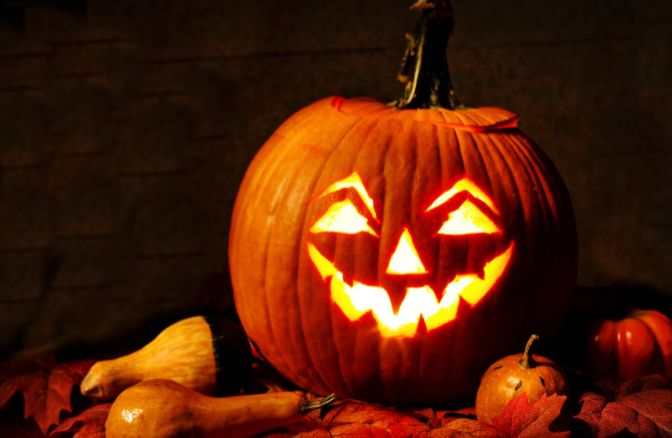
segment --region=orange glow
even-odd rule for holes
[[[493,201],[476,185],[467,178],[463,178],[456,183],[449,189],[439,196],[426,210],[426,213],[444,204],[459,193],[465,191],[471,194],[475,198],[486,204],[497,216],[499,212],[495,206]]]
[[[423,274],[427,272],[419,256],[419,254],[414,244],[410,233],[408,229],[404,228],[397,245],[390,259],[386,272],[390,274],[404,275],[405,274]]]
[[[495,223],[489,218],[475,205],[467,199],[461,205],[458,209],[450,213],[447,219],[439,230],[437,234],[446,235],[458,235],[481,234],[493,234],[501,232]]]
[[[368,312],[372,313],[383,337],[409,337],[415,335],[420,318],[424,319],[427,330],[433,330],[455,319],[460,296],[472,306],[476,305],[491,289],[507,268],[513,252],[513,243],[503,252],[487,263],[484,269],[484,275],[482,279],[475,275],[459,275],[445,287],[441,300],[437,301],[436,296],[429,286],[407,288],[406,295],[395,315],[387,292],[384,288],[366,285],[355,281],[350,285],[345,282],[342,273],[336,269],[333,263],[323,256],[315,246],[309,243],[308,248],[309,256],[317,268],[323,280],[329,283],[332,301],[340,308],[349,320],[355,321]]]
[[[322,197],[340,190],[351,188],[355,190],[362,200],[373,217],[375,219],[377,219],[373,200],[364,186],[361,179],[356,172],[349,176],[334,183],[327,188],[319,197]]]
[[[335,232],[347,234],[357,234],[362,232],[370,234],[377,237],[377,233],[370,227],[366,218],[360,214],[350,200],[347,199],[343,201],[334,203],[323,216],[320,217],[310,230],[313,233],[330,232]]]

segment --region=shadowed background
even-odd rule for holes
[[[113,342],[137,346],[176,318],[206,311],[233,315],[226,270],[229,218],[237,189],[249,161],[271,132],[294,111],[326,95],[371,96],[390,102],[403,91],[395,77],[404,45],[403,33],[411,30],[417,14],[407,12],[411,1],[345,0],[334,2],[260,0],[239,2],[228,0],[157,1],[107,0],[0,1],[0,358],[22,352],[58,350],[98,351]],[[472,106],[497,104],[521,115],[521,128],[544,147],[564,176],[575,206],[580,244],[579,285],[589,288],[633,287],[672,294],[672,180],[672,34],[672,7],[669,0],[541,2],[537,1],[453,0],[457,24],[448,50],[454,84],[461,101]]]

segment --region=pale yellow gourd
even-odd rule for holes
[[[211,326],[204,317],[198,316],[182,320],[165,329],[153,340],[138,351],[116,359],[101,361],[94,364],[80,385],[82,395],[98,399],[112,399],[125,389],[144,380],[153,379],[166,379],[175,381],[189,388],[206,394],[214,392],[217,379],[219,363],[213,340]],[[239,364],[250,353],[244,333],[239,327],[227,321],[217,321],[218,326],[226,324],[226,333],[218,337],[224,336],[228,348],[236,351],[227,351],[227,361],[232,355],[238,358],[230,362],[240,368]],[[232,370],[223,369],[224,372],[231,371],[228,375],[237,378]]]

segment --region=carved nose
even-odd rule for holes
[[[426,274],[427,272],[421,260],[408,228],[404,228],[394,251],[391,257],[386,270],[388,274],[400,275],[417,274]]]

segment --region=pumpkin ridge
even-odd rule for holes
[[[328,155],[324,160],[316,174],[321,175],[324,173],[324,169],[328,167],[331,159],[336,156],[339,149],[344,144],[344,140],[363,122],[363,119],[355,119],[352,123],[342,134],[339,139],[335,141]],[[311,293],[305,291],[305,287],[302,287],[303,291],[298,291],[297,297],[300,304],[301,325],[305,333],[310,333],[310,325],[306,331],[305,316],[310,312],[304,312],[303,303],[303,298],[306,293]],[[346,380],[341,367],[341,355],[336,347],[336,356],[339,364],[335,364],[331,367],[337,371],[336,381],[340,380],[339,385],[345,389],[347,378]],[[330,327],[330,337],[335,340],[335,333],[332,316],[331,312],[326,312],[329,320],[325,327]],[[322,192],[314,190],[320,184],[320,176],[314,179],[311,199],[315,199]],[[320,377],[326,388],[330,390],[334,389],[334,385],[330,384],[318,369]],[[303,232],[300,247],[301,252],[306,244],[305,240],[309,235]],[[306,224],[307,216],[307,208],[304,212],[302,227],[305,229],[310,227]],[[310,355],[311,362],[315,360],[312,353]],[[308,345],[304,336],[303,340],[304,344]],[[309,265],[309,269],[314,269],[314,267]],[[306,282],[299,282],[300,286]],[[317,361],[323,361],[319,357]],[[335,242],[334,247],[338,244]]]
[[[276,331],[279,329],[273,325],[272,321],[277,321],[277,318],[272,318],[271,314],[274,309],[270,306],[269,293],[270,295],[267,278],[274,278],[268,273],[269,268],[268,257],[275,230],[275,222],[274,225],[269,229],[264,251],[263,264],[264,277],[263,292],[263,301],[266,309],[265,313],[269,322],[269,328],[268,332],[274,345],[277,345],[278,339],[285,340],[282,336],[278,337]],[[276,147],[271,150],[278,154],[282,153],[281,157],[270,161],[276,164],[271,170],[267,170],[262,174],[268,178],[263,184],[264,188],[268,187],[268,180],[274,180],[271,176],[275,177],[276,172],[281,169],[286,157],[289,156],[292,149],[292,141],[296,142],[300,139],[286,136],[281,132],[284,137],[291,143],[278,151]],[[285,369],[292,369],[291,365],[285,360],[284,355],[280,355],[280,359],[284,364]],[[274,215],[281,202],[277,202],[273,208],[268,213]],[[311,114],[304,123],[317,119],[317,114]],[[283,126],[289,126],[290,119]],[[277,143],[271,143],[273,147]],[[283,319],[281,322],[286,323]]]
[[[474,135],[467,131],[454,130],[455,135],[460,157],[460,160],[463,164],[463,175],[472,175],[473,169],[467,169],[470,162],[470,157],[474,156],[478,158],[479,161],[478,166],[471,166],[480,169],[483,167],[482,158],[476,144],[477,143]],[[467,245],[466,252],[464,255],[464,260],[469,261],[473,250],[471,245]],[[470,142],[464,140],[470,140]]]
[[[516,239],[516,246],[521,247],[526,244],[530,233],[529,224],[524,214],[521,192],[516,173],[513,170],[504,149],[494,141],[494,134],[490,135],[482,135],[482,141],[488,145],[486,148],[492,158],[492,162],[500,162],[501,167],[497,169],[498,173],[504,172],[508,175],[508,179],[502,177],[498,181],[500,186],[506,185],[506,191],[508,194],[508,201],[509,211],[506,213],[509,218],[513,216],[516,220],[510,222],[523,222],[526,226],[518,233],[515,232],[511,235],[519,235]],[[513,269],[513,264],[520,264],[518,250],[509,269]],[[506,226],[510,231],[513,227],[507,223]],[[500,296],[496,296],[497,301],[501,301]],[[514,208],[509,208],[513,202]],[[473,138],[478,134],[471,134]],[[493,166],[489,164],[488,169]],[[520,217],[524,218],[521,221]],[[507,347],[512,347],[512,344]]]
[[[545,233],[550,234],[557,233],[557,230],[565,227],[560,218],[573,217],[573,213],[570,208],[567,212],[566,202],[562,201],[567,197],[564,187],[558,178],[554,181],[550,178],[543,178],[539,175],[550,175],[551,173],[546,164],[547,159],[541,150],[523,146],[522,139],[511,137],[507,140],[516,145],[518,150],[530,164],[531,168],[530,174],[538,181],[536,194],[539,201],[543,201],[541,211],[545,214],[541,223],[543,224]],[[531,147],[535,144],[532,141],[525,137],[525,139]],[[566,225],[573,227],[569,220]]]
[[[282,128],[278,133],[281,135],[285,142],[290,142],[278,148],[278,143],[274,143],[268,142],[269,150],[266,154],[276,154],[269,161],[276,166],[261,169],[257,172],[263,176],[256,186],[256,190],[268,190],[271,182],[277,180],[277,174],[286,169],[286,158],[290,155],[301,139],[297,137],[287,136],[283,129],[296,129],[291,127],[300,123],[291,118],[282,124]],[[263,260],[259,263],[263,263],[264,279],[263,294],[264,312],[267,319],[269,320],[267,334],[272,340],[272,345],[277,345],[281,342],[284,342],[284,336],[278,336],[278,330],[277,323],[275,328],[270,321],[274,320],[272,313],[277,310],[268,305],[270,304],[269,296],[270,292],[268,286],[267,278],[271,279],[274,277],[268,273],[268,258],[269,250],[273,237],[276,233],[275,223],[267,232],[268,236],[265,240],[264,253]],[[299,122],[305,124],[310,124],[319,119],[320,114],[315,112],[305,111],[307,113],[306,120]],[[287,370],[291,368],[284,355],[279,355],[279,360],[283,364],[274,364],[279,368]],[[274,213],[281,204],[280,202],[276,202],[273,209],[269,211],[269,214]],[[262,351],[263,356],[268,356],[268,352]],[[294,167],[299,171],[301,168]],[[288,191],[285,187],[284,192]]]
[[[348,341],[347,337],[343,337],[336,326],[331,313],[328,313],[329,317],[329,324],[332,328],[333,337],[336,347],[339,363],[337,368],[338,372],[342,379],[342,386],[348,394],[353,394],[353,390],[350,383],[350,379],[345,377],[352,374],[351,365],[345,358],[352,349],[345,346],[344,342]],[[366,139],[373,133],[384,119],[380,118],[361,118],[356,122],[364,131],[356,134],[358,137],[362,135]],[[334,261],[336,259],[340,244],[342,251],[342,244],[343,240],[337,237],[334,243],[333,256]],[[345,139],[349,136],[344,136],[338,145],[338,149],[345,145]],[[363,152],[364,148],[356,148],[356,156]],[[354,171],[356,160],[352,165],[348,166],[349,170]],[[351,131],[347,135],[355,135]],[[357,143],[364,143],[358,139]]]
[[[300,351],[301,356],[306,358],[310,365],[310,369],[314,372],[315,376],[324,386],[329,387],[321,373],[319,372],[319,368],[315,366],[315,362],[310,352],[311,351],[302,333],[309,333],[304,324],[302,304],[299,293],[294,294],[289,294],[293,300],[293,306],[298,309],[298,324],[301,330],[299,334],[289,333],[288,340],[294,339],[296,343],[292,350]],[[292,271],[294,281],[290,282],[297,285],[296,288],[298,293],[298,280],[300,277],[299,272],[301,268],[300,255],[305,247],[304,241],[302,237],[306,226],[307,209],[301,209],[301,213],[300,225],[296,231],[299,235],[298,243],[294,250],[294,256],[293,260],[297,261]],[[287,176],[291,181],[295,181],[294,175],[302,170],[299,166],[295,166],[293,174]],[[291,193],[291,187],[288,187],[283,197],[284,198]],[[297,324],[293,322],[287,324],[289,332],[293,331],[289,328],[293,324]],[[313,190],[306,190],[312,195],[314,192],[314,187]],[[299,343],[299,349],[295,346]],[[308,199],[312,198],[309,195]]]
[[[343,387],[347,389],[348,394],[352,394],[356,392],[350,383],[353,379],[346,379],[345,374],[349,377],[353,376],[357,374],[353,367],[354,363],[351,361],[344,361],[341,357],[352,357],[358,349],[357,345],[361,343],[361,336],[364,334],[357,332],[350,346],[351,347],[344,355],[338,346],[337,348],[339,351],[339,368],[344,378],[344,382]],[[358,134],[363,137],[357,140],[359,144],[369,144],[368,141],[371,135],[377,131],[382,123],[386,122],[386,119],[381,117],[367,119],[360,119],[369,123],[368,129],[363,133]],[[354,172],[358,162],[358,159],[365,150],[363,147],[358,147],[352,160],[352,164],[350,169]],[[357,256],[360,252],[355,250],[354,265],[358,264]],[[384,211],[379,211],[381,222],[385,215]],[[342,243],[342,239],[337,238],[336,243],[336,247]],[[389,140],[387,140],[385,152],[389,150]],[[336,248],[333,254],[336,254],[337,248]],[[377,353],[380,357],[380,352]],[[382,386],[382,381],[379,385]],[[382,238],[382,232],[380,237]],[[333,324],[333,320],[330,322]]]
[[[544,298],[539,295],[548,293],[540,290],[546,280],[535,274],[537,270],[536,265],[540,250],[546,250],[530,236],[541,236],[535,240],[547,241],[549,234],[539,227],[545,227],[544,215],[539,213],[544,210],[544,204],[531,187],[534,187],[535,169],[531,167],[529,162],[520,155],[512,135],[506,134],[500,134],[497,138],[499,147],[488,149],[494,151],[500,156],[501,160],[510,176],[511,185],[509,189],[515,202],[516,210],[514,217],[518,215],[516,222],[524,224],[524,228],[520,232],[516,245],[527,247],[522,253],[527,255],[527,259],[516,263],[530,266],[531,273],[526,285],[526,292],[521,298],[521,304],[512,308],[517,315],[509,315],[518,321],[530,316],[527,309],[539,307]],[[521,140],[518,146],[524,150],[529,145]],[[519,172],[513,172],[512,163],[522,168]],[[488,136],[486,141],[494,142],[494,138]],[[525,336],[520,329],[517,329],[521,336]],[[538,320],[531,325],[536,326]]]
[[[527,156],[527,152],[523,146],[512,137],[507,136],[501,141],[508,146],[509,153],[515,157],[522,165],[525,171],[520,173],[525,175],[526,182],[526,186],[537,189],[528,191],[529,195],[526,197],[526,201],[530,206],[528,212],[535,212],[536,217],[531,217],[528,223],[537,227],[537,234],[544,236],[551,236],[553,230],[549,228],[550,224],[547,222],[550,218],[554,221],[553,215],[548,215],[548,206],[546,192],[542,193],[541,178],[535,173],[537,169],[534,164],[536,161]],[[535,278],[537,293],[528,293],[527,298],[527,305],[536,306],[531,305],[530,301],[535,302],[543,299],[538,295],[545,293],[547,279],[539,279]],[[530,230],[526,234],[529,236],[534,231]],[[536,264],[536,255],[533,263]],[[528,217],[528,213],[524,214]]]
[[[444,186],[443,170],[443,162],[441,158],[441,152],[444,146],[442,143],[442,138],[439,134],[440,128],[436,125],[432,125],[431,128],[432,129],[431,138],[435,139],[436,147],[432,148],[436,157],[434,160],[435,174],[439,175],[440,186]],[[431,349],[428,342],[422,342],[420,348],[418,355],[419,359],[419,366],[417,366],[417,374],[416,374],[418,381],[426,381],[432,376],[427,374],[428,368],[429,370],[428,364],[431,359]],[[438,275],[439,256],[434,257],[433,275],[431,280],[434,284]],[[441,250],[441,246],[439,243],[438,248],[439,255]]]
[[[418,360],[419,364],[416,368],[416,379],[421,382],[424,381],[424,375],[425,359],[427,356],[427,343],[422,342],[420,346],[420,350],[418,354]],[[436,146],[433,148],[435,156],[441,154],[441,147],[436,126],[433,126],[431,138],[436,138]],[[434,256],[434,265],[430,267],[432,274],[431,282],[434,283],[436,280],[437,272],[438,258]],[[438,159],[434,159],[434,167],[439,166],[438,172],[439,176],[441,175],[440,162],[440,158]],[[419,147],[417,144],[415,148]]]
[[[421,189],[417,187],[420,181],[418,174],[419,170],[418,155],[418,149],[425,146],[421,144],[421,138],[427,137],[425,133],[422,133],[417,130],[412,130],[411,135],[412,141],[406,145],[410,152],[410,158],[409,163],[412,167],[412,179],[411,184],[408,184],[408,191],[407,200],[404,204],[409,206],[408,228],[417,225],[416,209],[413,201],[419,197],[419,193],[422,193]],[[408,369],[417,376],[419,375],[419,366],[414,369],[411,361],[404,360],[406,369],[399,369],[399,373],[403,375],[409,375]],[[424,316],[420,316],[419,323],[425,324],[424,320]],[[397,376],[398,381],[403,381],[402,375]],[[422,212],[422,207],[419,208]]]
[[[663,363],[663,367],[665,367],[665,359],[656,333],[646,320],[641,318],[637,318],[637,321],[641,322],[644,327],[652,340],[653,350],[654,350],[652,354],[654,358],[650,364],[650,368],[646,370],[648,375],[654,372],[650,369],[652,364],[653,365],[657,362]]]
[[[400,143],[404,147],[411,139],[413,132],[405,121],[395,119],[386,115],[383,119],[387,127],[398,125],[396,130],[389,131],[385,138],[386,147],[380,163],[381,167],[379,171],[382,178],[385,197],[382,201],[381,223],[383,224],[380,235],[381,239],[378,248],[378,255],[377,278],[385,275],[386,265],[385,261],[388,254],[384,251],[383,240],[394,242],[395,236],[388,237],[390,230],[387,223],[394,223],[390,215],[396,216],[398,213],[392,203],[392,191],[396,191],[397,181],[399,176],[389,168],[395,160],[388,158],[392,154],[399,154]],[[390,340],[378,343],[378,356],[385,359],[378,362],[378,375],[381,382],[381,388],[385,398],[391,400],[396,399],[394,385],[389,382],[399,382],[399,358],[397,349],[393,347],[395,340]],[[393,362],[397,366],[390,366],[388,362]],[[399,140],[403,135],[404,141]],[[390,373],[390,368],[394,370]]]
[[[535,192],[538,203],[544,216],[542,222],[546,232],[550,232],[549,227],[558,228],[558,218],[555,212],[557,211],[557,202],[554,200],[560,196],[556,187],[551,186],[548,179],[540,177],[540,172],[547,172],[537,154],[531,155],[534,153],[528,148],[523,148],[520,141],[511,136],[507,140],[515,145],[517,153],[521,159],[528,163],[530,169],[529,173],[533,176],[537,189]]]
[[[550,217],[547,212],[548,204],[544,201],[546,200],[548,191],[542,186],[543,182],[535,173],[537,170],[534,160],[530,158],[526,151],[516,139],[505,136],[501,140],[507,147],[510,154],[514,155],[516,159],[522,163],[525,170],[524,174],[528,181],[527,185],[537,189],[530,191],[532,195],[527,198],[533,204],[534,209],[541,211],[541,218],[544,219],[538,222],[544,226],[543,233],[546,234],[548,230],[546,228],[546,220]],[[543,195],[540,191],[541,188],[544,192]]]
[[[540,210],[544,215],[540,221],[547,239],[554,239],[560,241],[560,248],[567,252],[576,254],[576,244],[568,239],[567,230],[574,229],[574,216],[566,189],[557,172],[549,166],[550,160],[538,146],[528,137],[507,136],[507,141],[516,145],[519,152],[525,156],[531,167],[528,171],[538,182],[536,192]],[[556,312],[560,312],[567,308],[571,291],[563,301],[556,304]],[[562,271],[567,272],[576,268],[564,264],[560,264],[553,275],[557,276]],[[558,251],[551,255],[557,262],[561,262]],[[547,278],[543,286],[549,286]],[[562,230],[566,231],[561,234]]]
[[[523,195],[523,190],[521,190],[520,174],[524,174],[527,179],[527,168],[525,172],[514,172],[511,165],[509,156],[505,152],[502,147],[496,147],[492,149],[496,151],[500,158],[502,163],[510,177],[511,186],[509,187],[511,196],[510,199],[514,199],[515,209],[514,215],[520,218],[523,218],[515,221],[525,223],[524,231],[519,239],[518,245],[524,244],[529,246],[528,237],[531,233],[531,226],[533,221],[531,221],[525,204],[527,199]],[[523,181],[523,187],[527,181]],[[523,239],[523,243],[519,241]]]
[[[276,154],[280,153],[275,146],[276,143],[271,143],[270,139],[262,148],[264,154],[262,157],[267,159],[257,160],[251,164],[259,168],[257,175],[261,175],[265,176],[271,173],[268,168],[272,168],[274,172],[284,160],[278,160],[268,159],[268,155]],[[267,322],[268,330],[265,331],[271,338],[274,345],[278,342],[273,329],[271,315],[268,305],[267,276],[263,275],[263,284],[261,288],[263,291],[263,313]],[[251,192],[256,188],[267,185],[265,178],[260,178],[256,181],[250,180],[247,185],[246,190]],[[268,250],[270,245],[270,239],[266,239],[263,259],[258,262],[262,265],[262,270],[266,273],[267,267]],[[283,138],[286,138],[281,130],[279,130],[274,133]],[[243,204],[240,209],[247,210],[247,205]],[[287,126],[290,121],[289,119],[281,126]],[[280,359],[287,366],[284,357]],[[246,203],[254,202],[253,198]],[[272,230],[268,230],[266,234],[270,234]],[[266,351],[261,354],[267,355]],[[235,241],[233,245],[238,245]],[[249,223],[245,226],[249,227]]]
[[[434,164],[434,174],[438,176],[439,186],[443,187],[448,184],[444,182],[441,152],[444,146],[441,143],[441,139],[439,133],[439,128],[436,126],[432,126],[432,138],[436,139],[436,147],[432,148],[434,157],[432,161]],[[439,264],[441,247],[440,243],[435,246],[433,251],[439,253],[439,256],[434,257],[434,263],[432,267],[432,277],[430,281],[434,283],[438,280]]]
[[[666,340],[665,337],[672,335],[672,324],[667,316],[659,311],[653,310],[646,311],[640,310],[637,314],[640,320],[644,321],[653,333],[657,346],[660,351],[663,361],[666,376],[672,376],[672,357],[670,347],[672,344],[672,340]],[[667,335],[659,332],[659,331],[663,327],[669,327]],[[654,325],[656,322],[661,325],[661,327],[655,327]]]
[[[385,164],[388,160],[387,159],[391,149],[391,143],[394,138],[388,135],[385,142],[385,148],[379,161],[380,163],[380,167],[376,169],[376,175],[384,175]],[[383,210],[381,213],[381,220],[384,218],[384,208],[387,198],[386,194],[388,186],[386,178],[380,178],[382,185],[381,195],[382,199],[380,200]],[[376,379],[380,382],[379,386],[382,387],[386,394],[385,397],[389,397],[389,391],[380,378],[383,374],[383,360],[378,360],[377,363],[378,373],[376,373]],[[384,343],[379,343],[376,353],[377,358],[384,358]],[[380,260],[383,260],[382,253],[382,245],[379,244],[377,256],[378,258],[378,263],[380,266]],[[376,271],[380,272],[381,268],[379,266]],[[382,227],[381,229],[381,238],[382,236]]]
[[[627,376],[625,378],[631,378],[624,368],[627,364],[629,358],[627,345],[625,345],[625,342],[620,342],[620,340],[627,339],[627,333],[625,333],[628,328],[626,322],[621,323],[617,323],[615,326],[614,337],[616,340],[616,346],[615,350],[616,356],[616,369],[619,375]]]
[[[481,137],[488,137],[488,135],[479,133],[469,132],[461,132],[460,135],[462,138],[460,143],[471,144],[474,152],[470,154],[475,156],[478,161],[478,166],[476,166],[480,171],[481,178],[478,183],[480,187],[487,189],[488,193],[492,194],[492,187],[490,173],[490,169],[492,165],[489,148],[487,144],[480,141]],[[470,245],[467,249],[466,259],[470,264],[473,259],[474,248]]]
[[[393,117],[385,117],[388,126],[398,125],[393,134],[387,134],[387,145],[380,174],[386,188],[386,196],[383,202],[381,237],[378,253],[379,259],[377,273],[379,279],[385,275],[386,261],[392,252],[386,249],[391,249],[395,241],[395,234],[401,230],[395,227],[395,219],[399,217],[399,205],[408,206],[408,196],[406,192],[412,184],[404,184],[400,187],[398,183],[402,178],[399,172],[399,166],[407,167],[406,154],[407,150],[411,148],[410,143],[417,141],[414,137],[414,131],[406,120],[397,120]],[[386,384],[382,385],[383,398],[395,400],[395,388],[400,382],[400,375],[401,369],[404,365],[404,358],[400,356],[396,341],[392,338],[379,343],[379,355],[385,359],[379,362],[379,375]],[[400,204],[395,204],[395,199],[399,199],[402,192],[401,188],[405,189],[403,195],[404,202]],[[396,155],[404,159],[387,159],[391,155]],[[384,241],[389,242],[391,247],[387,248],[383,245]],[[408,226],[409,216],[402,221]]]
[[[392,152],[395,136],[388,134],[385,138],[385,148],[382,152],[379,160],[380,166],[376,169],[377,175],[383,175],[380,179],[382,186],[380,203],[381,207],[381,221],[386,217],[386,210],[385,206],[388,199],[388,188],[394,191],[395,183],[389,184],[388,180],[385,176],[385,165],[389,162],[388,158]],[[389,384],[384,384],[383,379],[380,377],[384,375],[384,360],[378,360],[378,371],[376,374],[376,382],[383,392],[385,397],[389,399],[394,396]],[[385,269],[385,258],[382,250],[383,246],[379,243],[377,254],[378,259],[377,276],[384,275]],[[391,113],[379,118],[378,126],[383,124],[392,125],[397,124],[403,127],[404,121],[395,121]],[[376,354],[378,358],[386,358],[386,349],[388,348],[384,342],[378,343]],[[381,240],[383,230],[381,227]]]
[[[524,138],[529,146],[526,148],[522,146],[522,140],[510,136],[509,141],[516,145],[516,146],[531,164],[536,175],[542,174],[547,176],[550,172],[542,156],[540,156],[541,151],[532,148],[537,144],[529,138]],[[549,196],[549,194],[553,193],[559,196],[560,195],[558,187],[551,187],[548,178],[538,178],[542,185],[546,201],[552,213],[558,210],[558,203],[555,196]],[[554,213],[552,216],[556,216]]]
[[[290,181],[288,185],[292,184],[293,179],[287,178],[287,157],[291,157],[294,150],[305,145],[300,137],[286,136],[288,143],[278,152],[283,154],[275,160],[276,165],[272,170],[268,170],[264,173],[268,179],[264,181],[263,187],[267,189],[272,181],[278,181],[277,173],[279,173],[286,179]],[[292,343],[294,336],[281,336],[288,331],[288,326],[285,320],[281,319],[282,323],[281,327],[270,325],[269,333],[277,346],[278,338],[285,343],[287,338]],[[266,245],[264,261],[264,269],[265,273],[264,278],[273,278],[272,272],[268,273],[269,267],[268,258],[269,250],[273,241],[273,237],[277,235],[276,228],[278,221],[275,221],[269,232],[269,236],[266,240]],[[269,295],[275,295],[275,291],[269,291],[268,282],[264,281],[264,302],[266,306],[269,319],[273,313],[279,310],[270,305]],[[286,186],[282,189],[282,194],[269,213],[275,214],[279,206],[283,205],[281,201],[291,190]],[[300,122],[309,125],[320,119],[320,112],[309,113],[307,119]],[[285,365],[285,369],[289,369],[293,368],[286,360],[284,355],[280,355]],[[293,129],[289,123],[284,125],[286,129]],[[300,166],[293,166],[295,171],[300,171]],[[276,332],[280,329],[280,333]]]

